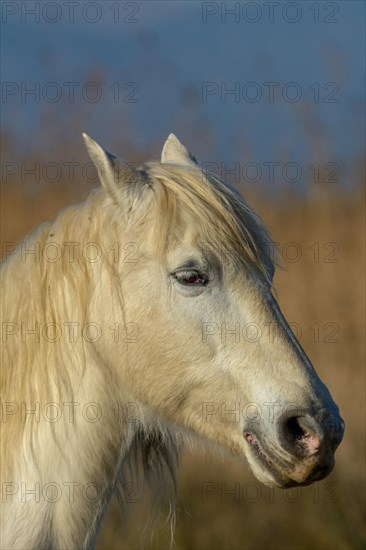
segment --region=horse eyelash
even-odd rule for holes
[[[177,275],[180,273],[194,273],[198,275],[200,277],[206,281],[200,286],[206,286],[210,283],[211,279],[208,275],[199,269],[195,267],[190,267],[192,268],[182,268],[179,270],[174,271],[176,272],[171,273],[171,276],[181,284],[185,284],[180,281]],[[190,286],[188,283],[186,286]]]

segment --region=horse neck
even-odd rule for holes
[[[121,385],[121,376],[117,376],[116,363],[123,372],[123,354],[117,358],[113,356],[115,335],[109,327],[113,326],[116,317],[114,309],[120,308],[120,297],[112,280],[116,275],[115,271],[117,264],[113,263],[114,243],[119,241],[114,231],[117,225],[113,221],[114,207],[106,203],[103,190],[97,190],[83,204],[71,207],[60,213],[54,222],[43,224],[20,245],[16,254],[9,258],[2,271],[2,284],[15,290],[2,301],[2,319],[13,323],[17,333],[7,338],[5,356],[9,366],[5,388],[11,389],[11,384],[19,385],[19,391],[29,403],[73,400],[76,389],[85,387],[85,398],[111,403],[120,398],[128,401],[129,397]],[[18,365],[22,365],[22,376],[13,381],[12,374]]]

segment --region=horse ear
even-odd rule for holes
[[[99,177],[103,186],[112,197],[118,201],[121,197],[121,193],[123,189],[132,190],[141,185],[143,180],[139,171],[133,164],[119,159],[105,150],[85,133],[83,133],[83,138],[90,157],[97,169]]]
[[[169,163],[193,166],[197,165],[196,159],[191,155],[185,147],[178,139],[174,134],[170,134],[164,144],[161,157],[161,163]]]

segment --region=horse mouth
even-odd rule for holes
[[[274,456],[271,456],[261,443],[256,435],[252,432],[245,431],[243,435],[248,444],[250,452],[254,461],[256,469],[261,475],[264,474],[268,479],[268,474],[272,479],[272,483],[282,488],[291,488],[291,487],[308,485],[324,478],[331,472],[334,462],[328,466],[316,467],[315,457],[303,464],[279,463]]]
[[[244,433],[244,437],[247,442],[249,446],[250,451],[256,460],[259,465],[273,477],[275,483],[284,487],[282,478],[278,469],[273,460],[269,457],[268,453],[264,450],[257,437],[251,432],[245,431]]]

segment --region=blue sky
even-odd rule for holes
[[[107,145],[112,132],[113,139],[130,140],[136,148],[143,150],[173,131],[189,144],[194,153],[202,159],[212,160],[218,158],[231,162],[238,158],[262,161],[279,158],[315,160],[317,155],[349,165],[364,146],[365,44],[365,2],[356,0],[333,2],[319,1],[281,2],[234,2],[167,1],[163,2],[76,2],[72,12],[63,1],[56,10],[53,2],[2,2],[2,103],[3,123],[24,143],[38,138],[40,147],[48,148],[38,131],[44,109],[67,121],[69,113],[86,112],[88,117],[87,130]],[[82,85],[96,80],[96,75],[102,76],[101,98],[97,101],[86,101]],[[22,94],[22,90],[38,87],[40,97]],[[73,124],[66,122],[71,141],[81,139],[73,134]],[[70,103],[70,82],[74,83],[75,99]],[[58,90],[62,92],[59,101],[49,101]],[[239,91],[239,95],[225,93],[225,89]],[[269,94],[271,86],[276,92],[272,101]],[[91,96],[94,90],[92,85],[86,90]]]

